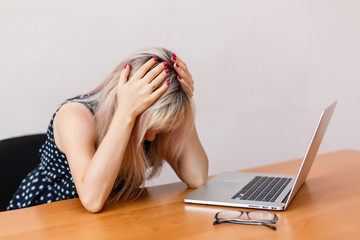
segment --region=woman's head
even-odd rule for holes
[[[152,58],[157,56],[158,60],[151,69],[164,62],[169,62],[168,66],[169,72],[163,82],[170,82],[168,89],[153,105],[142,114],[143,118],[148,118],[149,120],[148,129],[153,132],[161,132],[167,129],[172,129],[181,123],[181,119],[185,117],[185,110],[189,108],[190,100],[177,78],[177,74],[171,63],[172,52],[164,48],[148,48],[137,51],[124,59],[101,85],[90,93],[93,99],[99,101],[96,113],[96,117],[100,127],[98,143],[99,144],[106,133],[117,105],[116,94],[117,88],[116,88],[119,81],[119,76],[125,65],[129,64],[131,68],[129,78],[147,61]],[[140,122],[143,124],[146,122],[142,121]]]
[[[139,51],[129,57],[128,62],[131,67],[130,77],[146,62],[151,58],[156,57],[159,59],[152,68],[163,62],[169,62],[168,66],[169,72],[163,82],[164,83],[168,81],[170,82],[169,86],[166,92],[146,110],[139,116],[139,134],[138,139],[142,138],[144,140],[151,140],[156,135],[166,132],[174,131],[183,125],[187,117],[191,112],[191,108],[192,108],[190,99],[177,79],[177,74],[171,63],[172,63],[171,58],[172,54],[169,50],[162,48],[147,48]],[[146,132],[150,139],[144,139]]]
[[[95,112],[97,123],[98,140],[97,144],[100,144],[107,132],[117,105],[116,95],[120,72],[124,69],[125,64],[129,63],[131,70],[129,78],[146,62],[151,58],[155,57],[159,58],[154,67],[163,62],[169,62],[168,66],[169,72],[163,82],[170,82],[169,86],[165,93],[147,109],[137,117],[125,154],[116,185],[123,184],[122,188],[115,198],[116,201],[120,198],[127,199],[138,197],[136,189],[143,184],[146,178],[154,176],[159,170],[162,164],[163,158],[172,161],[177,161],[180,157],[185,138],[189,134],[193,127],[194,111],[192,102],[177,79],[177,74],[172,65],[172,52],[163,48],[148,48],[136,52],[123,60],[103,83],[96,89],[90,93],[91,98],[98,102]],[[147,151],[144,148],[144,140],[150,141]]]

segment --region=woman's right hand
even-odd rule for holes
[[[130,66],[131,65],[127,64],[120,74],[119,82],[117,88],[117,109],[123,112],[130,114],[130,117],[134,119],[154,103],[166,90],[168,88],[169,82],[167,82],[161,86],[157,87],[163,82],[169,71],[166,67],[169,64],[166,62],[159,64],[156,67],[149,71],[150,68],[156,63],[158,59],[156,58],[152,58],[142,65],[133,75],[128,81],[128,79],[130,72]]]

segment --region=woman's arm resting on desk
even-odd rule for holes
[[[95,213],[100,211],[109,195],[113,186],[120,168],[129,137],[131,133],[134,121],[120,113],[115,115],[108,132],[97,149],[95,148],[97,133],[96,135],[95,119],[87,108],[83,104],[77,103],[68,103],[60,109],[55,119],[55,141],[61,151],[65,153],[70,167],[72,176],[81,202],[84,207],[87,211]]]
[[[204,184],[208,177],[208,159],[205,151],[201,143],[197,133],[195,125],[188,139],[186,141],[184,147],[183,152],[180,159],[176,164],[169,162],[181,180],[186,183],[190,187],[198,187]],[[179,74],[178,79],[181,84],[189,97],[192,98],[194,90],[194,82],[192,76],[187,67],[186,63],[180,59],[180,58],[173,54],[172,56],[172,60],[174,63],[174,68],[177,72]]]
[[[172,166],[179,177],[182,181],[186,183],[189,187],[196,188],[204,184],[208,177],[208,159],[205,151],[199,139],[195,125],[189,138],[186,142],[184,146],[183,152],[180,159],[174,167],[174,163]]]

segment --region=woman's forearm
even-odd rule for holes
[[[178,162],[175,170],[182,181],[186,183],[189,187],[193,187],[195,188],[200,186],[204,184],[208,177],[208,159],[205,151],[201,143],[197,133],[196,127],[194,126],[193,130],[188,139],[185,143],[183,153],[181,158]]]
[[[84,173],[81,183],[81,193],[79,193],[82,202],[85,207],[92,212],[97,212],[101,210],[112,189],[119,172],[123,158],[132,130],[134,124],[134,120],[124,112],[117,111],[114,115],[108,131],[99,146]]]

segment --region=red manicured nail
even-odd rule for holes
[[[177,76],[178,80],[181,80],[182,79],[180,75]]]
[[[176,67],[180,67],[179,66],[176,62],[175,65]]]
[[[177,56],[174,54],[171,55],[173,60],[177,60]]]
[[[167,81],[166,84],[169,85],[170,83],[170,81]]]
[[[158,57],[154,57],[153,59],[155,62],[158,61]]]
[[[124,68],[125,70],[127,68],[128,64],[129,63],[127,63]]]
[[[168,74],[170,70],[169,69],[165,69],[165,73]]]
[[[166,68],[168,64],[168,62],[163,62],[163,64]]]

